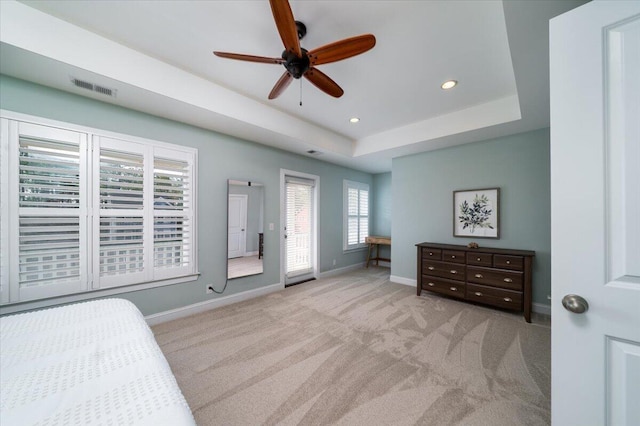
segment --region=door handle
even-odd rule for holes
[[[563,297],[562,302],[563,307],[569,311],[577,314],[581,314],[587,311],[589,307],[588,303],[582,296],[571,294],[569,294]]]

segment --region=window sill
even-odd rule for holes
[[[366,251],[368,248],[367,244],[363,246],[354,248],[344,249],[343,250],[343,254],[347,254],[362,251]]]
[[[103,289],[88,290],[84,292],[58,296],[42,299],[19,302],[10,302],[0,306],[0,315],[18,313],[23,311],[53,307],[59,305],[83,301],[90,299],[113,296],[126,293],[177,284],[194,281],[199,278],[200,274],[199,272],[175,278],[129,285],[120,287],[114,287]]]

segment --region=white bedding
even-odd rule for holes
[[[142,315],[132,303],[121,299],[106,299],[0,318],[0,425],[195,425],[191,412],[162,353]]]

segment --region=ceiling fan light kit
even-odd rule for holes
[[[307,29],[303,23],[294,19],[288,0],[269,0],[278,32],[285,48],[280,58],[274,58],[225,52],[214,51],[215,55],[224,58],[253,62],[279,64],[283,65],[286,71],[275,84],[268,97],[270,99],[275,99],[289,86],[292,80],[304,77],[320,90],[338,99],[345,92],[338,84],[325,74],[315,67],[319,65],[335,62],[355,56],[370,50],[375,46],[376,40],[372,34],[366,34],[337,41],[309,51],[300,46],[300,40],[306,35]]]

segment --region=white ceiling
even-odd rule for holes
[[[318,66],[346,91],[339,100],[326,95],[304,80],[292,84],[280,98],[268,102],[267,95],[284,70],[283,66],[227,60],[211,55],[214,50],[278,57],[283,49],[267,0],[243,1],[70,1],[0,1],[0,72],[5,74],[299,153],[312,149],[322,152],[317,158],[375,173],[391,170],[391,158],[549,126],[548,19],[581,4],[585,1],[326,1],[290,0],[295,18],[307,24],[308,33],[300,44],[309,50],[340,39],[372,32],[378,41],[373,50],[337,63]],[[107,98],[70,85],[70,76],[117,89],[117,98]],[[440,90],[441,82],[454,78],[461,83],[451,91]],[[353,115],[362,119],[357,125],[348,122]]]

